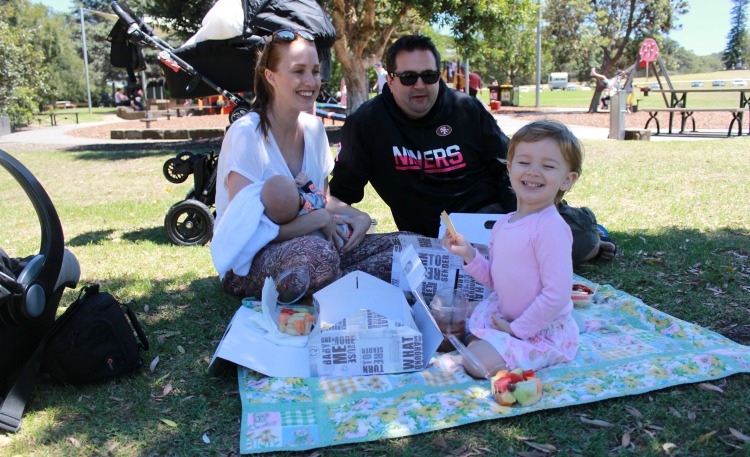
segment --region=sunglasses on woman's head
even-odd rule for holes
[[[305,30],[280,29],[272,33],[269,43],[275,39],[285,42],[293,42],[298,36],[303,39],[309,41],[314,42],[315,38],[311,33]],[[270,48],[267,52],[266,67],[267,69],[270,59],[270,53],[271,55]]]
[[[308,41],[314,41],[315,39],[313,35],[309,32],[305,30],[280,29],[272,33],[272,37],[281,41],[287,42],[291,42],[295,40],[297,36]]]
[[[428,70],[420,73],[417,73],[413,71],[399,72],[401,73],[393,72],[389,74],[393,78],[398,77],[402,85],[407,86],[411,86],[415,84],[420,77],[425,84],[434,84],[440,79],[440,72],[433,70]]]

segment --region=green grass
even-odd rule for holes
[[[238,454],[241,410],[235,369],[226,363],[209,372],[206,368],[228,323],[241,301],[224,293],[214,272],[208,247],[179,247],[169,244],[162,227],[167,208],[183,198],[191,184],[168,184],[161,172],[164,161],[186,146],[155,145],[150,146],[14,153],[37,176],[53,200],[63,224],[68,248],[78,257],[82,272],[81,285],[96,282],[136,309],[150,339],[152,348],[143,354],[146,365],[136,376],[78,388],[54,385],[43,379],[38,382],[20,434],[0,436],[0,455],[224,456]],[[749,343],[750,213],[747,209],[750,186],[750,163],[748,138],[727,140],[684,142],[631,142],[587,141],[583,176],[567,199],[573,204],[591,207],[619,246],[617,262],[580,267],[577,273],[597,282],[608,283],[643,299],[648,305]],[[674,443],[672,454],[699,456],[749,455],[750,445],[732,437],[730,428],[750,435],[750,376],[743,374],[715,382],[725,393],[709,392],[690,384],[645,394],[470,425],[417,436],[320,450],[320,456],[402,455],[411,456],[445,455],[464,446],[488,456],[532,452],[525,439],[554,446],[560,455],[664,455],[663,445]],[[0,245],[16,257],[37,251],[40,235],[32,208],[7,174],[0,171]],[[361,206],[379,219],[379,231],[396,230],[387,210],[371,190]],[[580,422],[581,415],[611,423],[613,427],[594,427]],[[627,432],[634,447],[618,449]],[[63,306],[73,302],[76,290],[63,296]],[[643,417],[633,417],[624,408],[636,408]],[[158,355],[159,361],[152,373],[147,367]],[[715,430],[710,439],[700,438]],[[203,433],[212,443],[203,443]]]
[[[750,70],[733,70],[727,71],[697,74],[669,75],[675,89],[723,89],[726,93],[717,92],[695,93],[688,94],[688,107],[739,107],[740,93],[730,91],[736,89],[743,89],[750,90]],[[540,94],[540,107],[588,108],[594,91],[549,91],[546,83],[542,82],[543,90]],[[639,100],[639,107],[665,107],[665,102],[661,95],[651,92],[647,97],[640,90],[636,89],[636,94]],[[529,92],[519,92],[519,106],[531,107],[536,106],[536,97],[534,91],[534,86],[528,86]],[[635,86],[645,86],[657,81],[653,74],[647,79],[644,75],[644,71],[639,69],[638,76],[634,81]],[[748,87],[730,87],[732,79],[743,79],[748,80]],[[485,88],[479,97],[489,105],[489,91]],[[715,80],[725,81],[726,87],[712,87],[711,83]],[[700,88],[691,87],[691,81],[704,81],[704,86]],[[662,76],[662,82],[667,88],[665,80]]]

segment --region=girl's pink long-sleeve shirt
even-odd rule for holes
[[[508,222],[513,213],[504,216],[493,226],[489,249],[489,261],[476,252],[473,262],[463,266],[465,270],[479,282],[497,293],[501,314],[508,321],[513,332],[519,339],[528,339],[543,330],[560,315],[572,311],[571,290],[573,269],[572,262],[572,235],[569,227],[558,213],[554,205],[514,222]]]

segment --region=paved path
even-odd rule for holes
[[[115,121],[107,121],[82,124],[69,124],[45,127],[22,131],[0,136],[0,144],[7,143],[58,145],[67,146],[77,146],[111,144],[123,144],[145,142],[149,140],[117,140],[94,138],[87,138],[70,135],[67,133],[73,130],[125,121],[119,120]]]
[[[183,140],[118,140],[78,137],[68,134],[71,130],[110,123],[114,121],[104,121],[104,122],[81,124],[69,124],[39,128],[8,134],[0,137],[0,145],[4,143],[29,144],[43,144],[69,146],[77,146],[111,144],[121,145],[139,143],[185,141]],[[568,126],[579,139],[591,139],[604,140],[608,138],[609,128],[570,125]],[[510,115],[496,114],[494,116],[505,133],[511,135],[530,121]],[[700,140],[717,139],[713,136],[667,135],[652,135],[651,141]],[[120,119],[113,122],[122,122]]]
[[[607,139],[609,132],[607,128],[568,125],[569,129],[580,139]],[[523,126],[529,123],[529,119],[521,119],[515,116],[507,115],[494,115],[495,118],[503,131],[510,136]],[[654,139],[653,135],[651,138]]]

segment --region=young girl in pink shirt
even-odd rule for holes
[[[572,309],[571,292],[573,267],[571,259],[572,235],[568,226],[559,214],[555,206],[581,175],[582,147],[577,138],[560,122],[541,121],[528,124],[514,134],[510,142],[507,163],[511,184],[517,198],[517,211],[503,216],[493,227],[489,249],[489,261],[477,253],[476,249],[460,233],[454,237],[447,233],[441,242],[450,252],[463,257],[465,270],[479,282],[493,290],[490,297],[479,303],[468,320],[468,348],[484,366],[479,368],[465,361],[465,368],[472,376],[480,378],[506,368],[538,369],[561,362],[570,361],[577,352],[579,329],[571,314]]]

